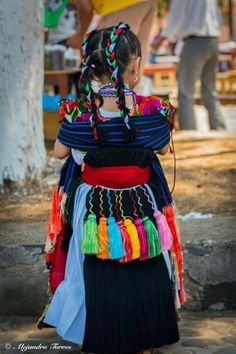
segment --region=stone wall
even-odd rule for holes
[[[187,294],[187,300],[182,309],[192,310],[219,309],[232,309],[236,307],[235,297],[236,291],[236,241],[235,236],[236,222],[234,217],[214,217],[210,219],[185,221],[179,221],[179,225],[184,252],[185,274],[185,287]],[[0,248],[1,255],[0,260],[1,277],[0,304],[0,313],[7,315],[40,315],[47,301],[47,280],[48,274],[44,272],[44,259],[43,254],[46,231],[46,222],[35,222],[33,223],[3,223],[1,229],[1,238],[2,242]]]

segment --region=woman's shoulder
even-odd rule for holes
[[[63,120],[64,119],[65,119],[70,122],[83,121],[85,121],[89,119],[89,114],[88,109],[86,106],[86,102],[85,100],[81,100],[74,98],[62,98],[59,102],[59,113]]]
[[[168,118],[172,116],[175,110],[175,107],[171,104],[169,100],[165,98],[161,98],[157,96],[145,96],[137,94],[136,95],[136,110],[140,115],[160,113]]]

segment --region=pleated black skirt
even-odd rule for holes
[[[157,348],[167,344],[171,344],[179,341],[179,333],[176,317],[172,284],[164,258],[161,253],[159,256],[142,262],[137,260],[122,264],[117,261],[111,260],[100,260],[95,256],[85,255],[84,270],[86,310],[86,322],[85,333],[82,351],[87,353],[106,354],[117,354],[140,351],[151,348]]]

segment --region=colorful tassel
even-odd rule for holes
[[[98,239],[98,228],[95,214],[92,213],[88,215],[87,219],[84,224],[83,230],[82,249],[82,253],[87,254],[97,254],[101,251],[100,250]]]
[[[59,235],[60,235],[64,234],[65,230],[65,223],[62,214],[61,210],[61,206],[62,200],[64,196],[64,192],[62,190],[61,191],[59,186],[58,186],[54,188],[53,193],[53,198],[51,208],[50,217],[48,222],[47,235],[44,251],[44,256],[46,263],[46,267],[49,271],[53,265],[55,261],[55,250],[57,242]]]
[[[130,239],[132,247],[132,260],[139,258],[140,258],[140,244],[137,230],[133,222],[129,219],[125,219],[124,222],[124,224],[130,237]]]
[[[51,208],[50,217],[48,222],[47,233],[47,238],[45,248],[45,252],[51,253],[54,252],[57,239],[58,235],[63,232],[65,226],[61,211],[61,203],[64,196],[64,193],[60,190],[59,186],[58,186],[54,188],[53,193],[53,198]]]
[[[157,228],[161,243],[162,249],[164,251],[171,249],[173,242],[173,240],[171,232],[165,216],[158,210],[154,213],[154,217],[156,221],[156,224]]]
[[[154,224],[149,218],[148,216],[145,216],[142,220],[145,228],[146,230],[149,247],[149,259],[158,255],[162,252],[161,245],[158,233],[156,228]]]
[[[147,234],[144,226],[142,222],[142,219],[139,218],[135,220],[135,223],[139,239],[140,245],[140,261],[148,259],[148,243]]]
[[[103,259],[109,259],[109,251],[108,246],[109,240],[108,235],[107,218],[103,217],[100,217],[98,227],[98,239],[100,248],[100,252],[97,256],[98,258]]]
[[[117,224],[119,227],[121,235],[123,241],[123,245],[125,253],[124,257],[119,261],[122,262],[127,262],[132,260],[132,246],[131,242],[130,237],[124,224],[121,220],[117,222]]]
[[[123,245],[122,238],[119,226],[117,225],[114,217],[110,216],[108,219],[108,227],[109,247],[109,251],[110,259],[118,259],[123,257],[125,253],[124,254],[124,249]]]
[[[173,247],[176,258],[179,276],[180,289],[179,293],[180,303],[182,304],[186,301],[186,297],[183,282],[183,257],[181,241],[177,231],[177,227],[176,225],[173,207],[171,204],[164,208],[164,214],[165,216],[170,229],[173,237]]]

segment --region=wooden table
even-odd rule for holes
[[[154,80],[153,79],[154,87],[157,88],[166,88],[170,89],[175,88],[177,84],[176,81],[176,75],[177,65],[174,63],[163,63],[161,64],[149,64],[144,67],[144,75],[151,76]]]
[[[44,84],[46,85],[50,85],[54,86],[58,85],[59,87],[59,92],[61,97],[66,97],[68,94],[68,81],[69,75],[74,74],[79,74],[81,71],[78,69],[69,69],[67,70],[48,70],[44,71]]]
[[[156,74],[154,73],[169,72],[176,72],[176,64],[172,63],[163,63],[159,64],[159,63],[157,64],[148,64],[144,67],[144,71],[143,74],[149,76],[153,76]]]

